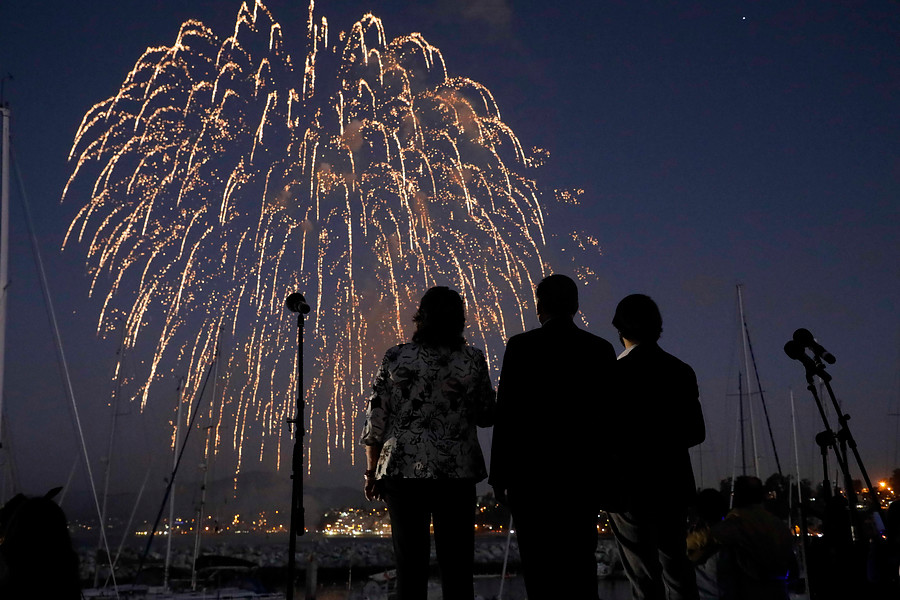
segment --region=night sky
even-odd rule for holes
[[[880,478],[899,466],[897,433],[900,408],[900,322],[898,318],[900,235],[900,4],[893,2],[519,2],[504,0],[429,0],[415,3],[320,0],[315,7],[333,31],[346,30],[368,10],[382,19],[388,39],[416,31],[441,50],[450,73],[478,80],[493,92],[503,118],[526,148],[545,148],[551,155],[535,176],[548,198],[548,218],[559,235],[576,228],[599,239],[602,255],[591,260],[598,281],[582,290],[582,310],[592,331],[615,342],[611,319],[617,300],[639,291],[656,298],[665,319],[661,345],[696,368],[708,430],[707,442],[692,456],[701,485],[710,486],[732,473],[740,350],[736,284],[743,284],[746,316],[783,469],[795,470],[790,435],[790,390],[796,399],[802,477],[822,479],[813,437],[822,427],[799,364],[787,358],[781,349],[796,328],[807,327],[838,359],[829,369],[871,476]],[[66,157],[83,115],[94,104],[114,94],[146,46],[171,45],[183,20],[198,19],[223,38],[233,31],[238,1],[97,1],[86,3],[12,1],[0,8],[0,72],[12,74],[3,91],[13,113],[13,150],[23,178],[73,379],[73,387],[92,456],[105,453],[116,339],[98,340],[95,330],[100,298],[89,298],[83,247],[59,249],[67,227],[87,198],[59,198],[72,168]],[[3,427],[23,491],[35,494],[65,482],[79,448],[40,290],[17,183],[13,179],[9,302]],[[112,489],[128,490],[140,483],[150,453],[158,454],[154,470],[171,461],[166,449],[168,399],[139,416],[133,406],[123,418]],[[297,61],[305,32],[306,7],[302,1],[273,0],[267,3]],[[362,467],[314,471],[315,485],[357,485]],[[584,189],[579,207],[560,207],[551,201],[554,189]],[[775,470],[762,420],[757,421],[763,477]],[[578,458],[600,473],[603,456]],[[83,471],[78,472],[72,489],[86,489]]]

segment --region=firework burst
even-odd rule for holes
[[[173,373],[186,373],[186,400],[201,386],[204,372],[220,347],[221,392],[208,417],[216,424],[215,448],[233,447],[239,468],[245,452],[279,458],[285,420],[294,410],[294,322],[282,309],[285,296],[303,290],[313,306],[306,352],[315,356],[307,371],[311,454],[352,461],[367,385],[384,348],[406,338],[414,304],[428,286],[443,284],[458,288],[468,304],[469,340],[485,348],[495,370],[506,337],[525,328],[525,315],[533,313],[533,286],[546,271],[544,219],[535,183],[526,176],[533,160],[504,121],[489,90],[473,80],[449,77],[442,53],[417,33],[387,41],[381,21],[370,14],[330,40],[328,22],[316,18],[311,3],[301,65],[289,56],[281,27],[260,2],[241,6],[233,34],[222,40],[198,21],[184,22],[173,46],[148,48],[128,74],[119,92],[88,110],[74,140],[70,158],[74,166],[64,197],[90,185],[89,198],[71,225],[64,244],[85,246],[92,293],[103,299],[97,326],[102,333],[121,322],[127,348],[145,347],[151,358],[132,385],[131,396],[144,407],[159,381]]]

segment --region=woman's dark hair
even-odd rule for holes
[[[612,323],[622,337],[635,342],[656,342],[659,338],[663,329],[661,316],[658,306],[650,297],[642,294],[633,294],[624,298],[618,305]]]
[[[417,328],[412,338],[415,343],[433,346],[443,346],[456,349],[462,346],[465,342],[463,335],[465,324],[465,313],[463,301],[459,293],[444,286],[437,286],[429,289],[422,297],[420,305],[413,318]]]
[[[32,597],[39,589],[41,597],[58,598],[62,600],[76,600],[81,598],[78,555],[73,548],[64,511],[49,497],[26,497],[19,494],[0,509],[0,520],[4,537],[0,546],[0,554],[7,567],[8,571],[0,592],[3,597],[20,598]]]

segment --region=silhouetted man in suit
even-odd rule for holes
[[[573,279],[557,274],[546,278],[536,287],[537,309],[541,327],[512,337],[507,344],[498,390],[497,404],[498,414],[494,428],[490,477],[496,496],[510,506],[516,530],[528,600],[596,599],[598,595],[596,564],[598,497],[598,466],[604,459],[604,440],[608,440],[601,408],[615,362],[615,352],[610,342],[578,328],[572,320],[578,309],[578,289]]]
[[[626,350],[619,355],[615,368],[619,413],[616,417],[620,439],[621,467],[628,477],[629,496],[625,511],[610,513],[611,523],[635,599],[697,600],[698,594],[693,569],[686,556],[686,528],[687,508],[695,494],[695,484],[688,449],[706,439],[695,372],[686,364],[661,349],[657,343],[662,331],[662,320],[657,304],[648,296],[635,294],[626,297],[618,304],[613,323]]]

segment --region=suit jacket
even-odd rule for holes
[[[519,485],[533,485],[538,479],[544,484],[584,485],[592,490],[597,484],[598,446],[603,444],[605,427],[603,416],[604,403],[608,401],[615,355],[612,345],[604,339],[578,328],[570,318],[554,318],[541,327],[512,337],[507,344],[498,387],[497,414],[494,428],[489,481],[493,486],[503,488]]]
[[[705,426],[700,404],[698,387],[693,368],[664,351],[655,343],[643,342],[615,363],[616,384],[620,401],[616,404],[619,412],[616,418],[621,425],[617,430],[621,438],[621,465],[629,480],[627,484],[633,501],[650,503],[658,506],[660,502],[682,505],[690,501],[695,493],[695,483],[688,449],[705,440]]]

